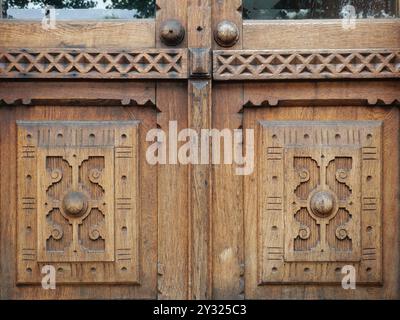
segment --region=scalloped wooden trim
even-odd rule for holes
[[[57,105],[80,106],[128,106],[132,105],[137,106],[156,106],[155,92],[155,84],[148,81],[126,81],[116,80],[111,82],[78,80],[80,81],[60,81],[55,85],[54,81],[48,80],[41,81],[1,81],[0,86],[0,107],[3,105],[25,105],[29,106],[36,105],[48,105],[52,106]]]
[[[311,105],[314,106],[322,106],[326,105],[337,106],[342,106],[377,105],[381,106],[400,105],[400,82],[396,80],[387,80],[345,81],[339,80],[337,81],[298,82],[276,81],[259,83],[249,82],[244,84],[244,107],[263,107]]]

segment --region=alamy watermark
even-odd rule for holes
[[[46,6],[43,10],[44,15],[41,22],[43,30],[49,30],[56,29],[56,9],[52,6]]]
[[[146,141],[154,143],[147,148],[146,155],[146,159],[149,164],[154,165],[159,164],[164,165],[168,164],[197,165],[213,164],[236,165],[235,172],[236,175],[249,175],[253,173],[254,169],[254,129],[224,129],[220,130],[216,129],[203,129],[199,132],[193,129],[185,129],[178,131],[178,125],[177,121],[169,121],[168,133],[161,129],[153,129],[148,132],[146,137]]]
[[[354,266],[350,265],[346,265],[341,269],[341,273],[345,275],[342,280],[342,288],[345,290],[350,290],[348,289],[355,290],[356,288],[356,270]]]
[[[42,288],[46,290],[50,290],[48,289],[55,290],[56,288],[56,270],[54,266],[52,265],[46,265],[42,267],[41,272],[44,275],[41,282]]]
[[[342,27],[347,30],[352,30],[356,28],[357,17],[356,8],[353,6],[349,4],[342,7],[341,13],[340,13],[342,17]]]

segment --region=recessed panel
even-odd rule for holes
[[[259,283],[334,283],[342,280],[341,268],[346,265],[354,266],[357,271],[357,278],[360,283],[378,283],[382,280],[381,223],[381,122],[367,121],[346,122],[260,121],[262,135],[259,144],[261,173],[258,180],[259,216]]]
[[[44,265],[52,265],[56,270],[56,283],[139,283],[138,253],[139,225],[138,190],[138,121],[120,122],[105,122],[18,122],[18,133],[18,283],[40,283],[42,278],[41,269]]]

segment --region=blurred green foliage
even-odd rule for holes
[[[3,13],[5,17],[8,8],[27,8],[29,3],[36,5],[41,7],[52,6],[57,9],[66,8],[70,9],[75,8],[73,9],[96,8],[98,1],[106,1],[102,0],[95,1],[91,0],[3,0]],[[154,17],[155,9],[155,0],[111,0],[111,3],[106,6],[107,9],[133,9],[138,10],[134,18],[147,18]]]

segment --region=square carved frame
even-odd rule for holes
[[[140,121],[100,121],[96,122],[80,121],[52,121],[48,122],[32,121],[18,121],[17,125],[18,129],[18,231],[17,284],[31,284],[40,283],[43,276],[41,270],[44,265],[51,265],[55,267],[57,284],[112,284],[139,284],[139,214],[138,133]]]
[[[259,121],[259,157],[260,173],[258,177],[258,232],[259,236],[258,249],[258,284],[339,283],[342,279],[341,269],[345,265],[355,266],[357,277],[357,283],[378,284],[382,282],[381,212],[382,146],[382,121]]]

